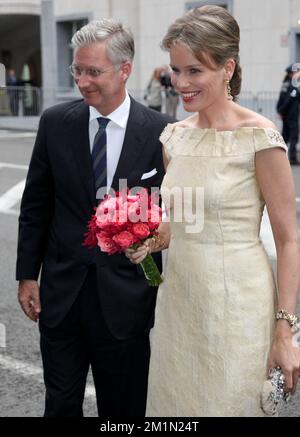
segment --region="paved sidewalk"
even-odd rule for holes
[[[38,126],[40,117],[38,116],[34,116],[30,117],[22,116],[15,117],[11,116],[1,116],[0,119],[0,129],[22,130],[23,131],[37,131]]]

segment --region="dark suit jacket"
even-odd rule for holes
[[[97,248],[95,252],[82,246],[83,237],[95,205],[95,193],[88,132],[89,112],[88,107],[81,99],[55,106],[45,111],[42,116],[29,168],[26,185],[22,200],[20,213],[17,267],[17,280],[26,279],[37,279],[42,265],[40,284],[42,311],[40,317],[41,322],[50,327],[56,326],[66,315],[81,289],[90,265],[96,261],[98,278],[98,289],[105,319],[112,333],[116,338],[125,339],[150,329],[153,324],[153,315],[157,289],[148,286],[140,266],[133,265],[123,254],[108,256]],[[131,108],[122,151],[112,185],[118,192],[119,178],[127,179],[128,187],[140,186],[149,188],[155,186],[160,187],[164,173],[162,157],[162,147],[158,137],[166,124],[174,121],[170,117],[151,110],[131,99]],[[157,168],[157,173],[149,179],[141,180],[142,174]],[[156,256],[156,262],[161,266],[160,256]]]

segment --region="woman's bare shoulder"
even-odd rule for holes
[[[270,120],[262,115],[255,112],[246,108],[243,108],[243,115],[242,120],[239,127],[247,127],[266,128],[270,128],[277,129],[276,125]]]

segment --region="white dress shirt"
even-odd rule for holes
[[[127,91],[125,99],[121,105],[109,115],[105,116],[111,120],[108,124],[106,129],[107,137],[107,187],[108,191],[111,186],[116,169],[118,164],[124,140],[131,104],[130,98]],[[92,151],[95,136],[99,128],[97,117],[104,117],[98,110],[90,105],[89,109],[90,113],[89,122],[89,130],[90,150]]]

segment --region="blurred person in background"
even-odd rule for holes
[[[149,82],[147,86],[146,92],[144,96],[144,98],[146,101],[148,107],[159,112],[161,112],[162,106],[162,96],[161,75],[162,69],[160,68],[156,68],[153,72]]]
[[[10,107],[12,116],[17,116],[19,113],[19,93],[20,91],[18,87],[22,84],[21,83],[19,79],[18,79],[16,75],[16,71],[14,68],[10,68],[7,72],[7,79],[6,83],[9,88],[7,90],[10,102]]]
[[[162,71],[161,78],[161,84],[163,87],[165,94],[165,111],[167,114],[172,116],[176,118],[177,116],[177,109],[179,101],[179,95],[172,84],[171,80],[170,69],[169,67],[165,67]]]
[[[293,79],[298,79],[300,76],[300,71],[293,71],[293,64],[286,68],[286,75],[283,81],[276,109],[282,120],[282,135],[288,147],[288,154],[291,165],[298,165],[300,164],[297,158],[297,147],[299,136],[299,115],[300,93],[299,87],[295,87],[293,83]]]

